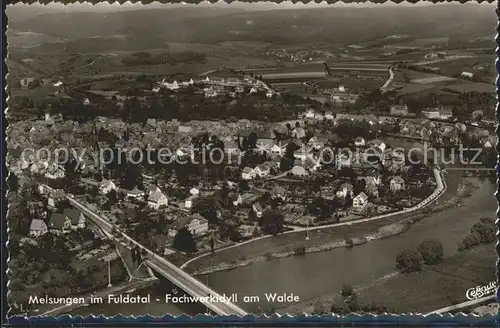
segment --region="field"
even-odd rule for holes
[[[467,301],[465,296],[467,289],[487,284],[491,281],[495,281],[495,275],[494,260],[496,256],[493,245],[483,245],[471,250],[468,250],[446,259],[440,264],[428,267],[423,271],[399,276],[388,280],[381,285],[372,287],[360,292],[362,298],[371,299],[381,299],[388,300],[387,305],[397,313],[404,313],[416,311],[430,311],[451,305],[451,301],[455,303]],[[412,294],[411,298],[404,297]],[[401,298],[406,300],[400,303]]]
[[[406,95],[420,92],[433,90],[436,87],[433,85],[427,85],[411,83],[408,83],[404,85],[404,87],[398,90],[398,94],[402,95]]]
[[[456,80],[455,78],[444,76],[431,76],[433,77],[428,77],[416,79],[414,79],[410,81],[411,83],[422,84],[427,84],[443,82],[451,81]]]
[[[436,38],[426,38],[416,39],[411,41],[399,43],[394,45],[394,47],[405,47],[409,48],[414,47],[418,47],[416,48],[422,47],[441,46],[447,44],[449,40],[449,37],[438,37]]]
[[[495,91],[495,85],[493,84],[479,83],[465,83],[463,84],[455,84],[457,85],[446,86],[446,89],[449,89],[458,92],[472,92],[487,93],[489,92],[494,93]]]

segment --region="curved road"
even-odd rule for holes
[[[380,90],[382,93],[386,91],[387,91],[387,89],[393,81],[395,76],[393,69],[393,66],[390,66],[389,69],[389,77],[388,79],[380,89]]]

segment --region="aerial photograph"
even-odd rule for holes
[[[497,20],[494,4],[408,4],[283,4],[235,2],[231,4],[89,4],[7,5],[7,150],[8,300],[11,316],[186,315],[358,314],[451,313],[496,314],[496,192],[495,39]]]

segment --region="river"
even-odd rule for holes
[[[417,245],[424,240],[435,239],[443,242],[445,257],[457,253],[457,245],[469,232],[472,225],[482,217],[493,217],[497,206],[494,196],[495,187],[493,183],[486,181],[466,200],[464,207],[457,207],[435,214],[415,224],[408,232],[382,240],[377,240],[349,249],[342,248],[308,255],[301,257],[291,257],[258,263],[229,271],[219,272],[197,278],[220,293],[238,293],[240,300],[237,304],[249,312],[257,312],[261,310],[274,308],[280,305],[266,302],[263,293],[293,293],[299,296],[300,302],[338,292],[343,284],[349,283],[355,286],[369,285],[374,280],[389,275],[395,271],[395,259],[400,250]],[[105,305],[102,309],[89,307],[79,310],[78,314],[102,313],[108,315],[121,313],[135,315],[147,313],[154,315],[161,315],[165,313],[179,314],[188,310],[175,307],[171,305],[151,304],[147,305]],[[139,292],[161,296],[168,290],[158,285]],[[241,300],[244,295],[260,297],[260,303],[243,303]],[[456,181],[450,181],[447,188],[456,190]],[[244,246],[240,253],[244,256]]]

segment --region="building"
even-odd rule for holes
[[[238,228],[238,230],[243,238],[249,238],[253,236],[258,235],[260,232],[260,230],[258,226],[248,225],[240,225]]]
[[[258,197],[258,196],[252,193],[248,193],[248,192],[241,195],[242,203],[242,204],[246,205],[250,205],[254,203]]]
[[[149,195],[150,195],[155,192],[161,192],[161,189],[156,185],[151,183],[151,184],[148,185],[146,189],[146,193]]]
[[[252,205],[252,210],[257,218],[262,218],[263,210],[263,209],[259,202],[257,202]]]
[[[192,132],[192,128],[193,127],[187,126],[182,125],[178,127],[178,132],[187,133],[188,133]]]
[[[304,129],[302,127],[298,126],[292,130],[292,134],[294,138],[298,139],[302,139],[305,138],[306,134]]]
[[[56,208],[58,204],[66,199],[66,197],[65,192],[61,189],[57,189],[49,192],[48,199],[48,205],[51,207]]]
[[[370,184],[372,184],[376,186],[380,186],[382,182],[381,176],[379,172],[378,174],[378,171],[376,171],[372,174],[364,178],[367,185]]]
[[[282,147],[279,145],[274,144],[271,148],[270,150],[271,154],[276,156],[280,156],[284,153],[285,149],[285,147]]]
[[[351,167],[352,163],[352,157],[350,153],[346,152],[342,152],[338,155],[340,156],[337,156],[336,161],[337,168],[340,169],[344,167]]]
[[[65,172],[64,168],[60,165],[58,165],[55,163],[54,163],[48,167],[44,176],[47,178],[52,180],[61,179],[65,177]]]
[[[421,112],[424,117],[431,119],[441,119],[445,120],[451,118],[453,115],[452,111],[447,109],[426,109]]]
[[[256,177],[256,173],[255,170],[249,167],[246,167],[242,170],[241,177],[244,180],[251,180],[255,178]]]
[[[362,192],[353,198],[353,208],[359,211],[365,209],[368,204],[368,196],[363,192]]]
[[[279,185],[277,185],[272,189],[271,193],[271,197],[277,199],[279,198],[280,199],[283,201],[287,200],[286,199],[286,195],[287,195],[286,189]]]
[[[354,145],[357,147],[364,147],[366,144],[365,139],[361,137],[357,137],[355,140]]]
[[[195,188],[191,188],[193,189],[190,189],[190,195],[197,196],[199,196],[200,192],[199,189]]]
[[[34,219],[31,221],[30,228],[30,233],[29,231],[30,236],[37,237],[42,235],[48,232],[48,228],[46,224],[43,220],[39,219]]]
[[[218,91],[213,88],[208,88],[204,90],[204,95],[206,98],[217,97],[218,95]]]
[[[377,198],[379,197],[379,191],[377,185],[371,182],[366,184],[365,189],[366,193],[371,196]]]
[[[184,207],[188,209],[191,209],[196,198],[197,200],[198,196],[194,195],[193,195],[189,196],[189,197],[185,199]]]
[[[208,221],[204,217],[199,214],[193,214],[195,215],[188,216],[180,219],[170,228],[168,233],[170,237],[175,237],[179,230],[186,228],[194,236],[202,236],[208,232]]]
[[[127,192],[127,197],[129,197],[135,199],[140,199],[144,197],[145,196],[145,192],[140,190],[136,187],[133,187],[135,188]]]
[[[471,72],[467,72],[465,71],[463,72],[462,72],[460,76],[464,78],[472,79],[474,76],[475,75]]]
[[[307,119],[314,119],[315,117],[315,111],[312,109],[310,109],[306,111],[303,116]]]
[[[307,176],[308,174],[306,170],[303,166],[299,165],[295,165],[292,169],[291,172],[293,175],[301,177]]]
[[[390,180],[390,190],[394,192],[402,190],[405,188],[405,183],[404,179],[400,176],[396,176]]]
[[[394,105],[390,107],[390,115],[399,116],[407,116],[409,112],[408,111],[408,106],[404,104],[405,105]]]
[[[29,88],[30,85],[34,83],[35,79],[36,78],[29,77],[31,78],[24,78],[20,80],[20,84],[22,88]]]
[[[327,141],[323,138],[319,138],[315,136],[314,136],[308,141],[307,145],[312,148],[318,150],[324,147],[326,142]]]
[[[295,159],[300,161],[305,162],[307,158],[309,158],[311,155],[308,150],[307,150],[303,148],[298,148],[294,153],[294,157]]]
[[[49,219],[48,230],[56,234],[67,233],[72,230],[83,229],[86,225],[86,220],[82,213],[75,209],[65,209],[62,213],[58,212],[53,212]]]
[[[262,178],[268,176],[270,173],[270,169],[267,165],[263,164],[260,164],[262,165],[258,165],[254,170],[257,177],[258,176]]]
[[[334,114],[330,111],[326,111],[328,112],[325,112],[324,118],[327,120],[333,120],[335,118]]]
[[[353,185],[349,183],[345,183],[341,185],[339,189],[336,193],[337,198],[345,199],[347,196],[348,195],[351,197],[353,197]]]
[[[104,179],[100,182],[99,187],[99,192],[103,194],[107,194],[113,190],[115,190],[117,189],[116,185],[110,180]]]
[[[149,194],[148,201],[148,205],[150,208],[157,209],[164,206],[168,206],[168,198],[161,192],[157,191],[153,191],[153,192]]]
[[[242,196],[240,194],[234,193],[229,195],[229,199],[233,205],[234,206],[238,206],[242,204],[243,202]]]

